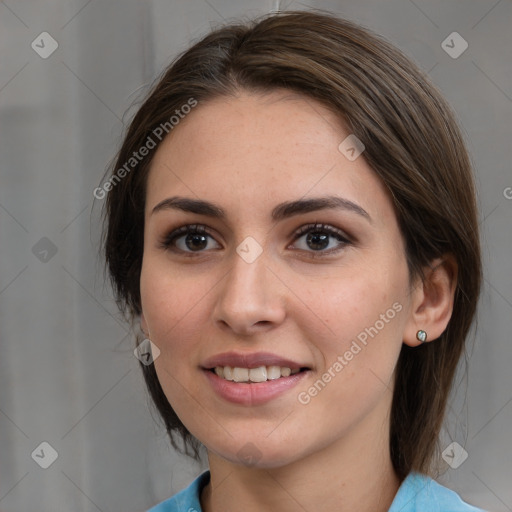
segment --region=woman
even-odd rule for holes
[[[153,400],[165,422],[172,444],[197,457],[201,446],[205,446],[210,468],[182,492],[151,509],[156,512],[180,510],[215,512],[237,510],[477,511],[454,493],[434,481],[438,438],[453,377],[476,309],[481,280],[481,266],[475,193],[468,156],[451,110],[424,74],[392,45],[364,28],[321,12],[288,12],[249,23],[218,28],[189,49],[167,69],[133,118],[107,184],[105,255],[118,304],[129,320],[139,322],[146,339],[139,346],[144,377]]]

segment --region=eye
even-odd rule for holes
[[[309,252],[311,257],[321,257],[333,254],[338,252],[351,243],[346,234],[340,230],[329,225],[317,223],[303,226],[294,234],[294,242],[305,236],[302,245],[299,250]],[[329,247],[334,238],[333,246]]]
[[[309,256],[313,258],[321,257],[333,254],[339,252],[347,245],[351,244],[351,242],[346,234],[340,230],[325,224],[317,223],[305,225],[295,232],[294,237],[294,242],[304,237],[302,245],[299,250],[310,253]],[[195,253],[202,253],[206,249],[219,249],[220,245],[216,242],[205,226],[196,224],[182,226],[168,234],[161,240],[160,245],[163,249],[183,253],[192,257]],[[209,247],[209,239],[213,240],[217,247]],[[333,247],[330,246],[334,239]]]
[[[161,242],[161,246],[165,249],[170,249],[177,252],[192,253],[202,252],[202,250],[207,248],[211,249],[208,245],[208,238],[214,240],[205,227],[201,225],[185,225],[173,231],[165,237]]]

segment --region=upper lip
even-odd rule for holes
[[[247,353],[227,352],[212,356],[205,361],[202,366],[206,369],[211,369],[217,367],[223,367],[256,368],[262,366],[274,366],[287,367],[291,369],[299,369],[307,367],[307,366],[291,360],[268,352]]]

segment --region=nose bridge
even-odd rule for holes
[[[280,293],[281,289],[278,285],[276,278],[267,267],[269,263],[269,254],[253,239],[247,237],[236,249],[232,256],[231,268],[228,272],[219,293],[215,310],[215,320],[229,326],[235,331],[241,333],[250,329],[257,323],[279,322],[284,316]]]

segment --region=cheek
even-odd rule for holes
[[[349,277],[331,281],[315,294],[310,294],[308,298],[318,316],[309,314],[302,316],[301,329],[307,338],[314,353],[318,372],[316,389],[303,389],[307,396],[303,395],[304,401],[310,398],[318,403],[332,400],[335,409],[345,407],[353,402],[353,410],[369,405],[388,388],[392,386],[392,377],[402,344],[402,334],[405,323],[406,298],[401,291],[404,285],[402,272],[367,272],[362,269]],[[318,401],[315,396],[321,392],[326,395]]]
[[[201,330],[200,325],[204,325],[205,319],[200,317],[205,314],[201,306],[208,289],[207,284],[201,285],[197,280],[174,271],[170,273],[168,269],[159,268],[158,262],[153,261],[143,268],[141,274],[141,292],[142,306],[152,341],[160,349],[160,355],[155,361],[155,370],[159,381],[166,396],[176,413],[182,419],[205,414],[189,396],[198,396],[199,389],[195,389],[198,379],[190,372],[199,362],[197,358]]]
[[[141,293],[142,307],[152,340],[160,349],[164,359],[174,353],[182,351],[186,348],[190,349],[194,343],[194,337],[198,338],[198,316],[202,313],[201,301],[205,299],[205,295],[213,284],[200,278],[191,276],[190,271],[186,274],[163,268],[154,261],[142,266],[141,279]]]
[[[325,342],[330,343],[333,349],[342,349],[347,342],[358,337],[364,344],[365,332],[368,337],[368,330],[376,336],[385,333],[388,337],[392,331],[398,333],[402,324],[403,296],[400,292],[402,286],[398,275],[393,277],[382,272],[377,279],[373,272],[367,273],[354,271],[351,276],[346,276],[342,279],[332,278],[329,283],[321,288],[307,294],[304,301],[316,315],[309,314],[304,318],[303,329],[307,331],[312,329],[317,330],[321,327]],[[303,285],[303,289],[314,290],[314,282]],[[315,316],[315,326],[311,324],[312,316]]]
[[[323,419],[325,430],[339,433],[363,417],[374,408],[384,395],[392,390],[394,369],[402,346],[401,334],[404,326],[405,309],[399,285],[382,273],[382,281],[378,282],[369,274],[361,273],[353,277],[332,282],[329,286],[324,286],[321,292],[309,296],[310,303],[315,305],[315,311],[318,315],[313,323],[311,313],[302,317],[301,330],[307,338],[315,354],[316,370],[315,378],[306,386],[298,390],[298,400],[315,419],[320,415]]]

